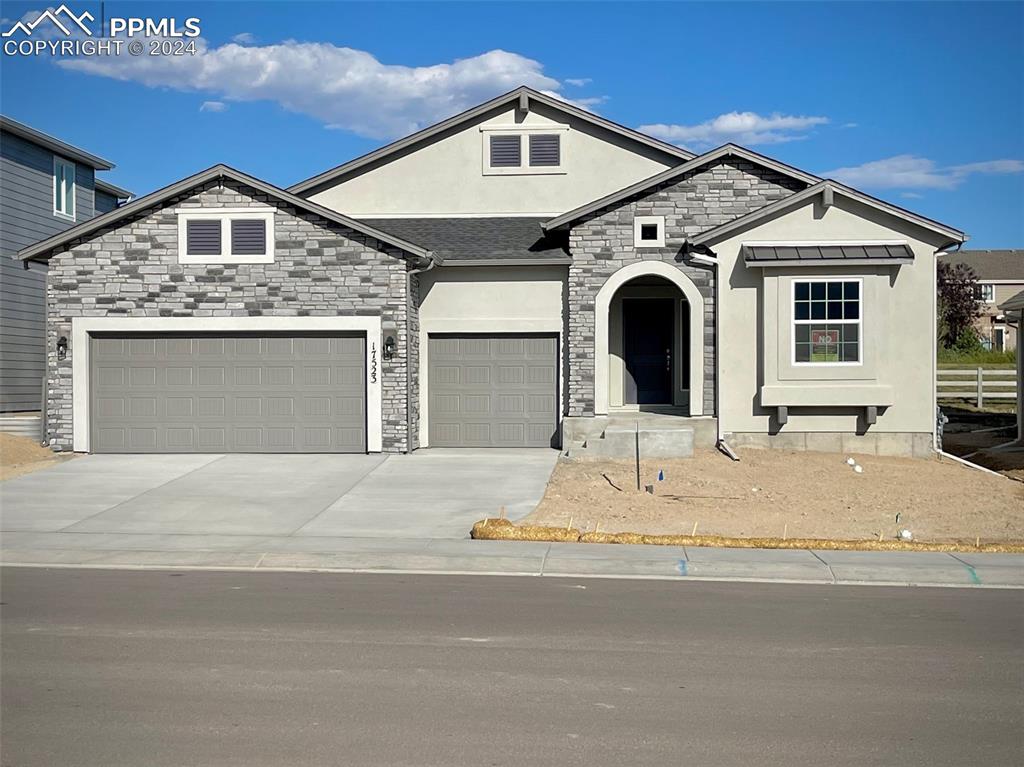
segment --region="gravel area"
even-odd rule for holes
[[[654,484],[654,495],[637,489],[634,464],[630,462],[559,461],[541,503],[521,524],[572,525],[584,531],[630,531],[648,534],[690,534],[696,525],[697,533],[757,537],[805,537],[843,539],[892,538],[905,528],[919,541],[970,540],[993,541],[1024,540],[1024,483],[976,471],[952,461],[751,449],[741,449],[738,463],[713,450],[698,450],[693,458],[642,462],[641,485]],[[851,456],[862,469],[860,474],[845,462]]]

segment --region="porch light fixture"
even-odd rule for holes
[[[66,336],[60,336],[57,342],[57,360],[65,360],[67,356],[68,344],[68,340]]]
[[[385,339],[384,343],[383,358],[386,360],[390,360],[394,358],[396,347],[397,346],[395,337],[392,335],[388,335]]]

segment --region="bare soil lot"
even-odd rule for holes
[[[36,440],[26,437],[0,432],[0,481],[9,479],[53,466],[72,457],[67,455],[57,455],[47,448],[40,446]]]
[[[556,466],[541,504],[521,524],[566,525],[570,522],[582,531],[633,532],[648,534],[691,534],[697,525],[697,533],[742,537],[796,537],[843,539],[894,538],[902,528],[910,529],[915,540],[940,542],[957,540],[991,542],[1024,539],[1024,483],[985,474],[949,460],[925,460],[859,455],[852,456],[864,471],[858,474],[846,462],[846,455],[770,450],[742,449],[738,463],[713,450],[698,450],[693,458],[642,462],[641,484],[655,484],[654,496],[636,488],[635,466],[631,461],[577,462],[562,460]],[[656,481],[660,470],[664,472],[664,481]]]

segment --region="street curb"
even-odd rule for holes
[[[79,569],[120,571],[166,571],[258,573],[290,573],[359,574],[467,576],[516,577],[604,580],[648,580],[686,582],[757,583],[788,585],[898,587],[908,588],[948,588],[994,590],[1024,590],[1024,585],[1005,584],[898,581],[875,580],[869,581],[850,580],[766,578],[727,576],[707,576],[638,574],[552,573],[517,571],[437,570],[380,568],[254,567],[203,565],[164,565],[32,563],[24,562],[1,562],[0,567],[26,569]]]

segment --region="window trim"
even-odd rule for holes
[[[549,125],[480,125],[482,153],[482,172],[484,176],[505,175],[563,175],[567,173],[566,153],[570,126],[559,124]],[[529,164],[529,135],[559,135],[559,156],[560,164],[556,166],[533,166]],[[518,136],[520,140],[520,165],[509,167],[490,167],[490,147],[489,138],[494,135],[505,136]]]
[[[77,168],[74,162],[54,153],[53,158],[52,192],[53,216],[71,221],[76,221]],[[58,208],[58,169],[61,165],[65,167],[65,179],[67,180],[69,170],[70,180],[70,190],[65,201],[70,204],[70,212]]]
[[[995,285],[987,282],[978,282],[979,294],[978,303],[992,304],[995,303]],[[989,292],[990,297],[985,297],[985,292]]]
[[[790,280],[789,321],[790,325],[790,363],[794,368],[851,367],[864,367],[864,334],[863,330],[864,310],[864,281],[862,277],[797,277]],[[844,361],[827,362],[805,361],[796,361],[797,337],[796,329],[798,325],[809,325],[822,323],[833,324],[858,325],[858,338],[857,343],[858,357],[856,362]],[[831,283],[858,283],[858,318],[854,320],[817,320],[813,319],[801,320],[796,319],[796,284]]]
[[[274,221],[275,207],[247,207],[245,208],[182,208],[177,211],[178,221],[178,264],[262,264],[273,263],[275,259],[274,246]],[[266,245],[264,254],[237,255],[232,253],[231,221],[240,219],[265,220]],[[187,253],[187,223],[191,220],[212,220],[221,221],[221,254],[191,255]]]
[[[665,216],[662,215],[658,216],[650,215],[652,216],[634,216],[634,249],[649,249],[664,248],[666,240],[665,223]],[[652,224],[657,225],[658,229],[658,237],[654,240],[641,240],[642,226]]]

